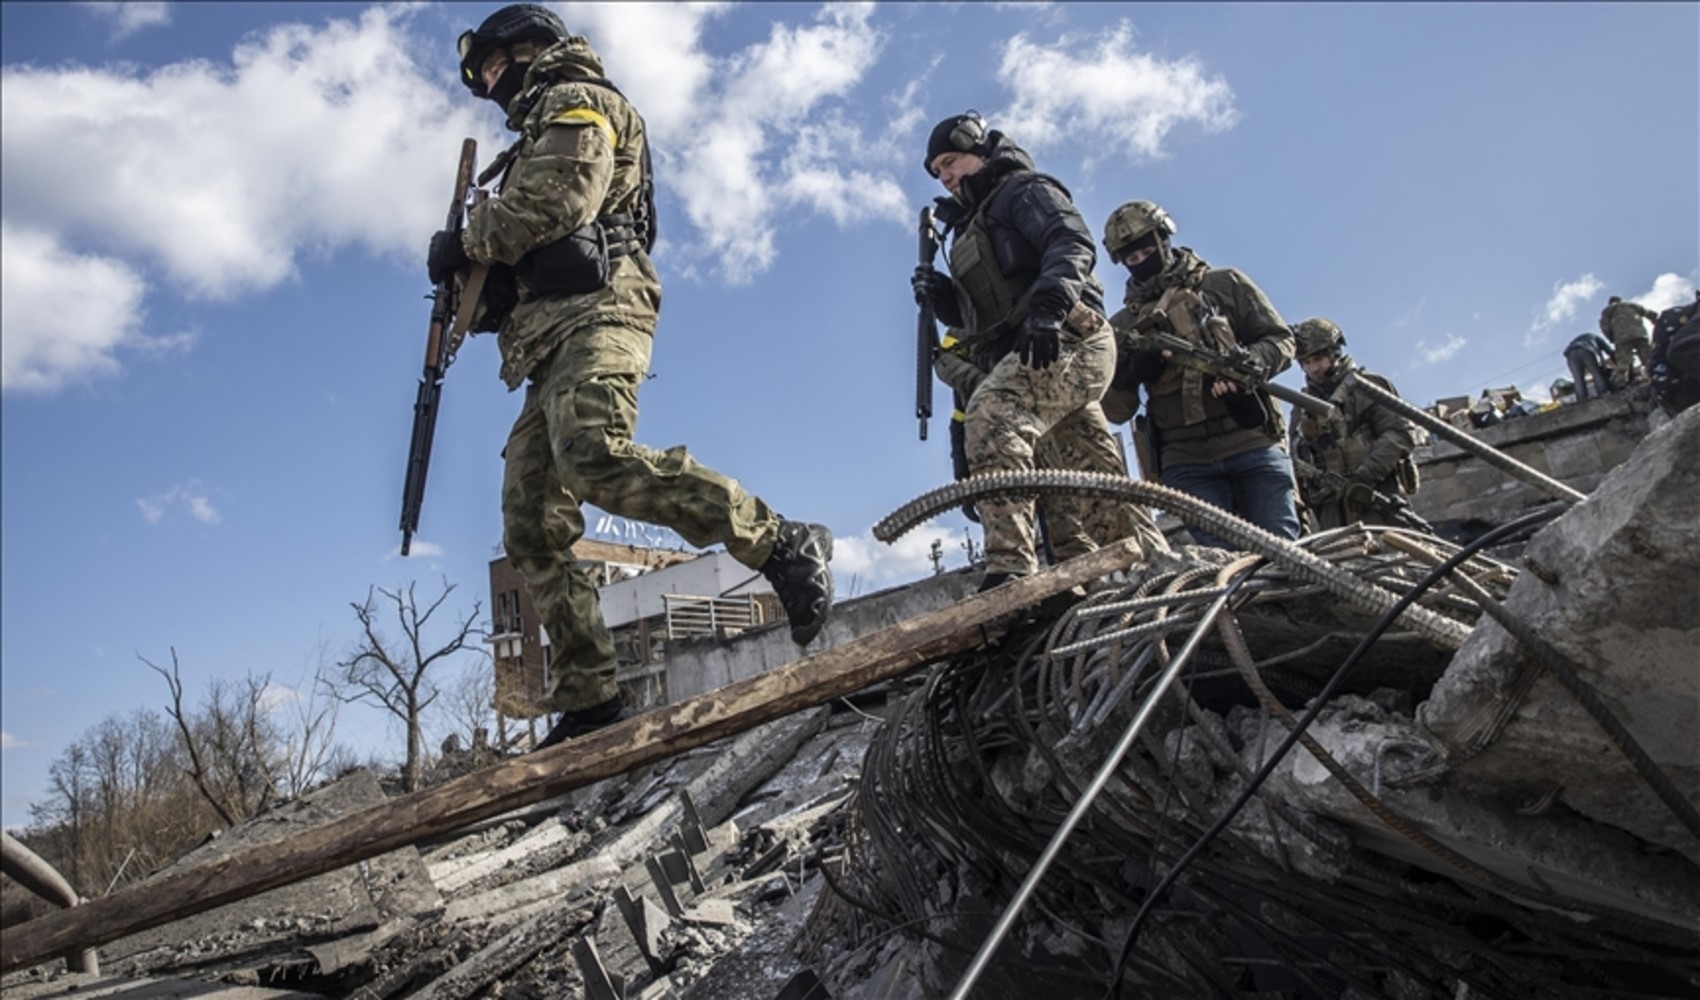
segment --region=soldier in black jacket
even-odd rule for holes
[[[1036,171],[1030,157],[1000,132],[988,129],[976,112],[943,119],[931,132],[923,166],[952,194],[948,276],[923,265],[912,280],[917,296],[930,300],[940,322],[956,328],[973,363],[988,374],[973,390],[966,407],[966,450],[971,473],[1032,470],[1041,438],[1059,466],[1126,475],[1098,404],[1114,369],[1114,346],[1104,313],[1102,289],[1092,274],[1096,254],[1093,237],[1061,183]],[[982,590],[1037,570],[1033,498],[1029,498],[992,498],[976,504],[985,534],[987,567]],[[1122,504],[1120,537],[1137,534],[1149,545],[1162,543],[1148,514],[1136,505]],[[1075,515],[1074,524],[1099,520]]]

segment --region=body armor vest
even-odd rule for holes
[[[1007,351],[1013,334],[1027,317],[1034,283],[1005,275],[999,267],[985,214],[1004,185],[1024,172],[1006,174],[986,196],[966,227],[953,241],[948,256],[951,276],[956,288],[964,322],[964,338],[981,364],[995,360]]]
[[[1175,335],[1212,351],[1226,353],[1238,345],[1230,322],[1213,308],[1198,290],[1198,283],[1207,269],[1200,265],[1179,283],[1168,288],[1154,301],[1141,306],[1135,319],[1143,320],[1159,308],[1167,315]],[[1182,397],[1184,425],[1200,424],[1208,418],[1205,409],[1205,372],[1171,362],[1148,391],[1153,396],[1181,393]]]

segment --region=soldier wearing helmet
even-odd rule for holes
[[[1624,388],[1633,383],[1646,378],[1646,372],[1650,370],[1652,349],[1646,322],[1657,320],[1657,314],[1644,306],[1614,295],[1609,297],[1608,303],[1602,311],[1599,322],[1600,331],[1611,339],[1618,361],[1616,375],[1618,388]],[[1639,360],[1640,376],[1636,374]]]
[[[972,111],[941,120],[929,134],[923,166],[951,195],[939,205],[948,230],[948,275],[923,265],[911,280],[917,298],[928,301],[961,343],[961,357],[939,356],[939,375],[959,391],[966,390],[965,451],[970,473],[1031,470],[1039,464],[1124,475],[1126,471],[1098,404],[1114,369],[1114,343],[1104,318],[1103,291],[1092,273],[1096,255],[1091,233],[1061,182],[1038,172],[1027,153]],[[1116,538],[1138,536],[1147,547],[1164,545],[1148,513],[1135,504],[1067,499],[1046,503],[1056,555],[1076,555]],[[985,538],[986,570],[982,590],[1037,571],[1034,498],[998,497],[976,503]],[[948,371],[963,356],[984,376],[977,379]]]
[[[1327,319],[1315,316],[1294,326],[1297,359],[1306,376],[1305,392],[1331,401],[1335,406],[1334,416],[1326,420],[1298,407],[1293,410],[1290,443],[1293,458],[1303,463],[1298,478],[1301,498],[1317,529],[1327,529],[1353,523],[1396,524],[1395,512],[1378,507],[1374,496],[1395,497],[1415,492],[1418,474],[1410,456],[1416,445],[1415,428],[1407,419],[1360,394],[1341,388],[1346,373],[1353,372],[1394,394],[1398,394],[1387,378],[1359,369],[1344,351],[1346,340],[1338,325]]]
[[[698,464],[682,446],[659,451],[631,441],[637,417],[637,391],[648,366],[660,299],[660,283],[649,256],[654,240],[653,182],[645,121],[604,74],[602,62],[584,38],[571,35],[557,14],[535,3],[501,7],[458,41],[460,80],[474,96],[495,102],[519,139],[502,155],[497,195],[471,207],[463,231],[441,231],[432,238],[426,264],[434,282],[478,265],[505,279],[514,296],[505,306],[485,298],[484,316],[497,333],[504,380],[511,390],[525,386],[524,402],[507,440],[502,498],[505,552],[526,581],[555,651],[550,667],[550,697],[560,717],[540,748],[618,721],[626,711],[615,680],[616,652],[599,609],[597,587],[571,552],[586,527],[580,503],[672,528],[696,546],[723,543],[731,556],[768,577],[786,611],[794,641],[804,646],[821,630],[832,604],[831,535],[824,526],[784,520],[735,480]]]
[[[1269,376],[1285,369],[1293,361],[1293,335],[1263,292],[1241,270],[1212,268],[1189,248],[1171,245],[1177,228],[1170,214],[1153,202],[1136,199],[1117,207],[1105,224],[1104,245],[1111,260],[1129,270],[1122,308],[1110,318],[1119,338],[1116,374],[1104,401],[1105,414],[1115,423],[1131,419],[1139,407],[1139,386],[1145,387],[1145,414],[1140,423],[1162,482],[1220,507],[1282,537],[1298,538],[1300,528],[1282,418],[1268,395],[1169,361],[1162,352],[1132,350],[1125,340],[1160,311],[1174,334],[1222,354],[1243,352]],[[1201,544],[1223,546],[1224,541],[1196,527],[1190,532]]]

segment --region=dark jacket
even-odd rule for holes
[[[1097,253],[1093,237],[1066,189],[1052,177],[1036,172],[1031,156],[997,131],[991,132],[992,149],[982,170],[964,180],[956,200],[963,209],[958,217],[948,221],[952,240],[964,234],[976,215],[982,213],[999,271],[1019,284],[1031,287],[1027,323],[1040,330],[1060,330],[1069,311],[1081,301],[1102,315],[1103,292],[1092,275]],[[949,326],[967,328],[964,311],[954,295],[938,295],[933,303],[939,320]],[[975,342],[977,330],[964,329],[965,339]]]
[[[1235,338],[1272,376],[1292,365],[1295,349],[1294,335],[1264,293],[1246,274],[1234,268],[1213,269],[1187,247],[1174,247],[1172,263],[1161,274],[1142,282],[1129,276],[1122,309],[1110,318],[1118,332],[1130,330],[1144,309],[1151,307],[1171,287],[1194,286],[1211,309],[1228,320]],[[1266,392],[1258,392],[1268,419],[1263,427],[1231,427],[1227,403],[1207,393],[1204,402],[1207,432],[1172,433],[1158,442],[1160,466],[1215,462],[1252,450],[1285,444],[1284,421]],[[1157,351],[1119,351],[1116,375],[1103,403],[1108,418],[1117,423],[1130,419],[1137,407],[1136,385],[1147,387],[1147,413],[1156,428],[1170,428],[1181,421],[1181,395],[1151,392],[1170,365]]]
[[[1611,344],[1599,335],[1591,333],[1578,334],[1566,347],[1563,353],[1567,356],[1575,352],[1585,352],[1593,354],[1598,359],[1603,359],[1608,362],[1615,362],[1615,352]]]

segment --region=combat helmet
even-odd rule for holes
[[[559,16],[541,4],[510,4],[489,15],[477,29],[464,32],[458,42],[462,83],[478,98],[491,97],[480,70],[486,57],[495,51],[508,48],[520,42],[533,41],[548,45],[568,37],[566,26]]]
[[[1293,327],[1296,343],[1295,357],[1302,359],[1319,354],[1340,354],[1347,342],[1340,328],[1330,320],[1320,317],[1313,317],[1302,321]]]
[[[1135,244],[1155,234],[1156,241],[1161,242],[1173,236],[1177,230],[1173,220],[1165,210],[1152,201],[1136,200],[1125,203],[1114,210],[1106,222],[1104,232],[1104,245],[1112,261],[1119,263],[1127,251]]]

